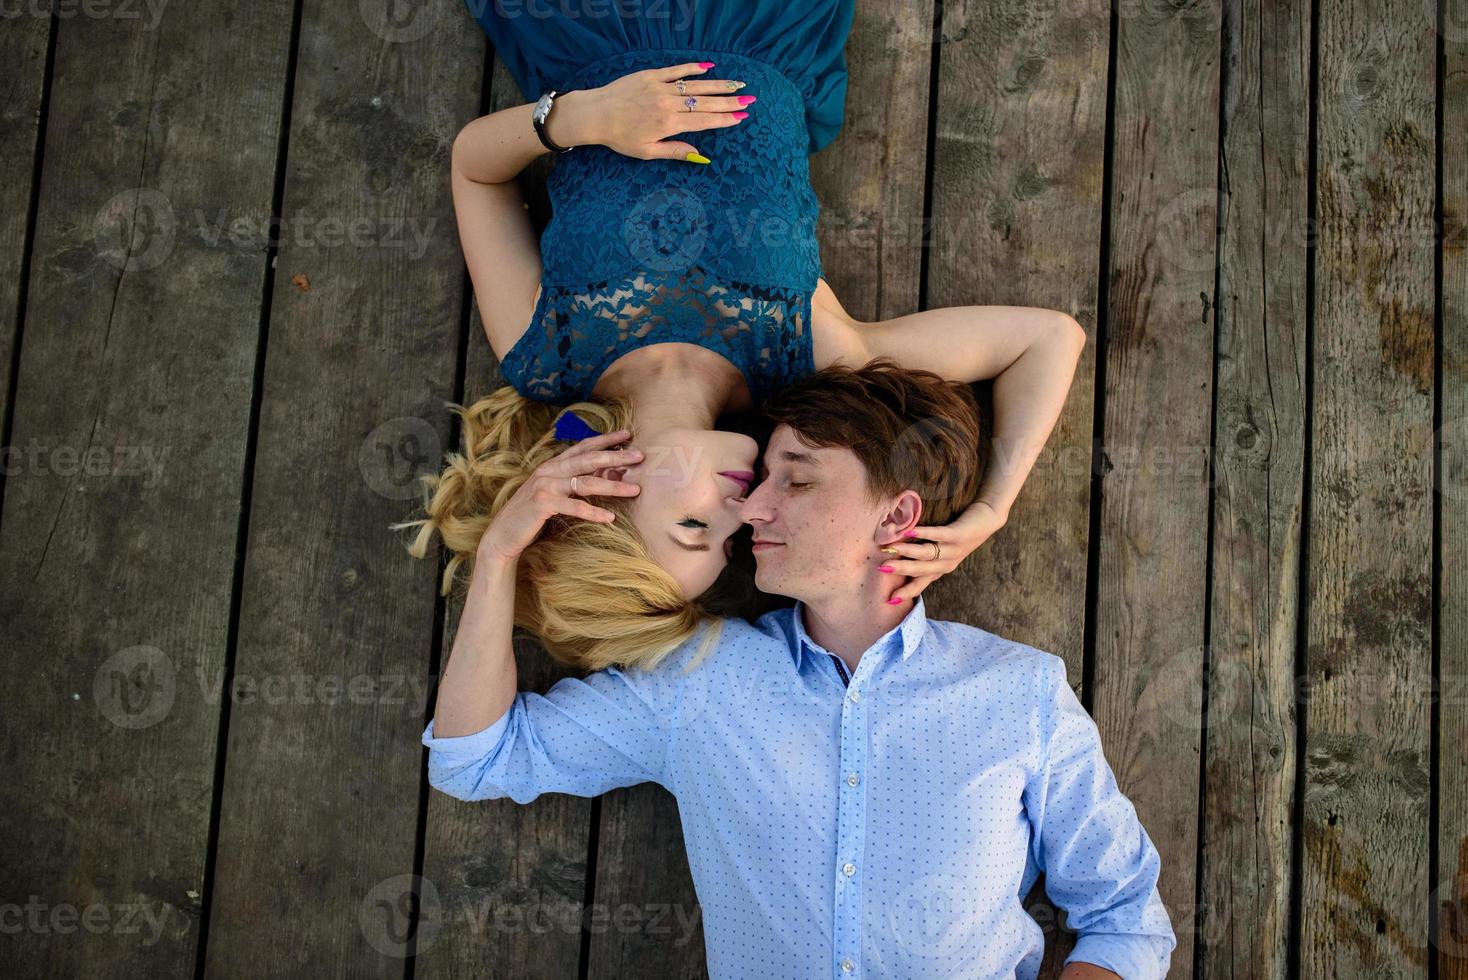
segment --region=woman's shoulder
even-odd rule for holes
[[[861,332],[861,323],[847,313],[824,278],[819,278],[811,300],[812,359],[816,371],[837,364],[859,367],[867,361],[866,347]]]

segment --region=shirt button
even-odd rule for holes
[[[850,959],[844,959],[841,965],[841,969],[845,972],[852,972],[854,965]]]
[[[859,782],[859,777],[857,773],[853,772],[848,775],[847,782],[851,786],[857,786]]]
[[[856,869],[853,863],[848,862],[843,867],[843,873],[849,877],[854,875]]]
[[[860,702],[860,693],[858,689],[852,688],[850,691],[850,697],[853,702]]]

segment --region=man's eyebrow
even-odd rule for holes
[[[815,465],[817,462],[815,456],[809,453],[789,450],[782,450],[779,455],[782,461],[795,463]],[[762,459],[760,464],[763,468],[768,469],[767,462]]]
[[[691,545],[685,544],[679,540],[669,531],[668,537],[681,548],[688,551],[702,552],[706,552],[710,550],[710,545]]]

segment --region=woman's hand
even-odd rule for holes
[[[613,519],[614,514],[579,497],[596,495],[634,496],[641,490],[637,484],[611,480],[592,475],[598,468],[629,465],[642,458],[641,451],[631,449],[613,450],[605,448],[626,440],[631,434],[626,429],[585,438],[539,466],[517,490],[492,521],[481,538],[477,550],[477,560],[512,562],[536,539],[550,515],[561,514],[607,522]],[[573,475],[576,479],[576,496],[571,495],[570,486]]]
[[[574,139],[578,131],[588,134],[582,141],[599,143],[623,155],[638,159],[687,159],[690,153],[700,158],[693,162],[707,162],[690,143],[664,140],[669,135],[739,125],[745,107],[733,93],[740,86],[728,80],[686,78],[707,72],[695,62],[628,73],[601,87],[587,90],[571,115],[575,120],[567,138]],[[684,99],[691,96],[697,100],[691,112]],[[676,84],[679,79],[685,79],[681,93]],[[573,100],[580,92],[566,92]],[[546,125],[556,117],[554,108]]]
[[[892,569],[891,575],[896,581],[907,575],[908,581],[892,592],[888,599],[914,600],[929,584],[955,568],[1004,524],[1008,518],[983,500],[976,500],[954,521],[946,525],[916,526],[910,530],[913,538],[890,546],[898,553],[884,555],[883,565]],[[936,560],[932,560],[933,548],[929,542],[937,542],[941,556]]]

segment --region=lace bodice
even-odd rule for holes
[[[580,146],[557,158],[547,184],[553,215],[541,238],[542,289],[529,326],[500,364],[505,378],[527,397],[560,403],[587,398],[606,367],[624,353],[657,342],[695,343],[720,353],[742,371],[756,405],[793,380],[813,371],[810,303],[821,269],[815,230],[819,206],[809,182],[805,92],[773,65],[741,54],[700,49],[660,48],[623,51],[585,66],[561,90],[600,86],[630,71],[707,59],[717,62],[708,77],[746,81],[739,93],[758,96],[747,118],[736,126],[674,135],[712,160],[707,166],[678,160],[638,160],[600,146]]]

